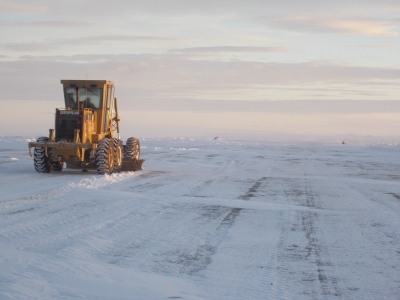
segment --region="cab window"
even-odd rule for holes
[[[80,102],[83,103],[85,108],[97,108],[95,109],[101,108],[102,98],[103,93],[101,88],[80,88],[79,90],[79,94]]]

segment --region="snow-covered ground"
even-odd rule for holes
[[[48,174],[37,174],[29,157],[26,138],[0,137],[0,299],[400,299],[400,147],[395,145],[355,146],[339,144],[247,142],[188,139],[141,139],[142,157],[146,159],[143,171],[100,176],[93,171],[86,173],[69,169]]]

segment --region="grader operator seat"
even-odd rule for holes
[[[80,101],[81,105],[85,108],[100,108],[98,104],[97,106],[90,97],[85,97],[87,98]]]

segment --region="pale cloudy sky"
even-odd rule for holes
[[[0,78],[4,84],[0,100],[9,104],[10,111],[26,115],[24,127],[11,114],[0,121],[4,134],[45,134],[52,125],[54,108],[62,105],[61,79],[107,79],[115,82],[121,109],[122,127],[132,135],[142,136],[209,135],[223,135],[240,138],[252,131],[252,136],[267,134],[350,135],[400,135],[400,119],[400,0],[369,1],[365,0],[286,0],[196,1],[170,0],[158,1],[26,0],[0,1]],[[279,101],[279,110],[273,104],[260,104],[260,101]],[[370,106],[366,100],[381,101]]]

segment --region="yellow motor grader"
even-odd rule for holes
[[[65,162],[68,168],[76,168],[84,170],[91,169],[97,169],[97,174],[109,174],[123,170],[130,171],[141,170],[144,160],[140,158],[140,144],[138,139],[134,137],[127,138],[125,146],[120,138],[120,130],[117,100],[114,96],[115,90],[113,82],[105,80],[61,80],[63,87],[65,104],[65,108],[56,108],[55,115],[55,129],[49,129],[49,137],[39,137],[36,141],[28,144],[30,156],[34,147],[33,157],[35,170],[39,173],[48,173],[52,171],[62,171]]]

